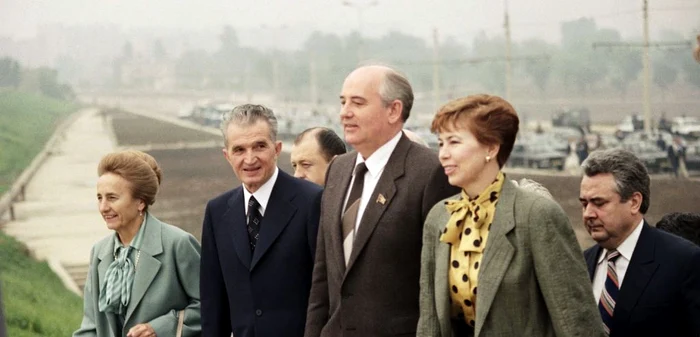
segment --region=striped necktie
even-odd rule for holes
[[[352,246],[354,241],[355,231],[355,225],[361,200],[361,196],[363,191],[365,175],[368,170],[365,163],[364,162],[357,164],[354,174],[355,176],[351,191],[346,204],[346,208],[341,218],[342,224],[343,245],[345,262],[347,266],[352,250]]]
[[[605,333],[610,336],[610,330],[612,326],[614,309],[619,291],[619,281],[616,269],[615,268],[615,260],[620,257],[620,253],[616,250],[608,251],[606,256],[607,264],[607,275],[604,287],[600,299],[598,307],[603,321]]]

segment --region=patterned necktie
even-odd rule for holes
[[[342,229],[343,241],[344,255],[346,266],[349,261],[352,249],[354,239],[355,225],[359,209],[364,183],[365,174],[367,170],[366,164],[364,162],[357,164],[355,170],[355,176],[351,191],[347,202],[345,211],[342,217]]]
[[[619,282],[617,272],[615,268],[615,260],[620,257],[620,253],[616,250],[608,251],[606,258],[607,262],[607,276],[603,290],[600,299],[598,307],[603,321],[605,333],[610,336],[610,330],[613,320],[613,315],[617,297],[619,292]]]
[[[247,222],[247,228],[249,239],[250,247],[251,251],[254,251],[259,237],[260,225],[261,225],[262,217],[259,210],[260,205],[256,199],[252,195],[248,203]]]

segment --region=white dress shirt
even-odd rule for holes
[[[372,194],[390,157],[402,136],[402,132],[398,132],[393,138],[378,149],[365,160],[358,152],[356,160],[355,167],[360,163],[364,162],[368,170],[365,174],[365,178],[359,206],[355,224],[355,233],[357,233],[361,220],[367,205]],[[343,209],[345,209],[349,196],[351,192],[355,177],[353,174],[344,203]]]
[[[260,206],[260,215],[264,216],[274,185],[278,176],[279,169],[275,166],[275,170],[272,176],[255,192],[251,194],[243,183],[244,202],[245,202],[244,206],[246,217],[247,219],[248,207],[248,203],[252,195],[258,202]]]
[[[615,262],[615,268],[617,273],[620,289],[622,286],[623,282],[628,266],[642,230],[644,222],[643,219],[628,237],[620,245],[617,249],[620,253],[620,257],[617,258]],[[607,253],[607,249],[604,248],[598,259],[593,281],[593,290],[596,302],[597,304],[600,300],[601,294],[605,286],[605,282],[607,277],[607,269],[608,267],[606,257]]]

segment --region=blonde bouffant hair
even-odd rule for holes
[[[156,196],[158,192],[162,177],[161,169],[155,159],[150,155],[144,152],[135,150],[124,150],[105,155],[101,160],[98,166],[98,177],[108,173],[113,173],[127,180],[130,184],[132,196],[133,198],[142,200],[146,204],[144,211],[148,211],[148,206],[154,204]]]

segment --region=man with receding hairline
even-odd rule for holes
[[[332,130],[324,127],[313,127],[303,131],[297,137],[291,151],[291,164],[294,169],[294,176],[301,179],[308,180],[322,186],[325,184],[326,172],[329,162],[337,156],[347,152],[345,145],[341,138]]]
[[[356,150],[339,156],[330,163],[324,190],[315,264],[305,332],[306,337],[415,335],[419,314],[419,288],[420,258],[423,224],[428,212],[435,203],[459,191],[450,186],[435,152],[408,139],[402,130],[413,103],[413,92],[407,79],[395,70],[381,66],[365,66],[355,70],[345,79],[340,96],[341,107],[340,116],[346,142]]]

